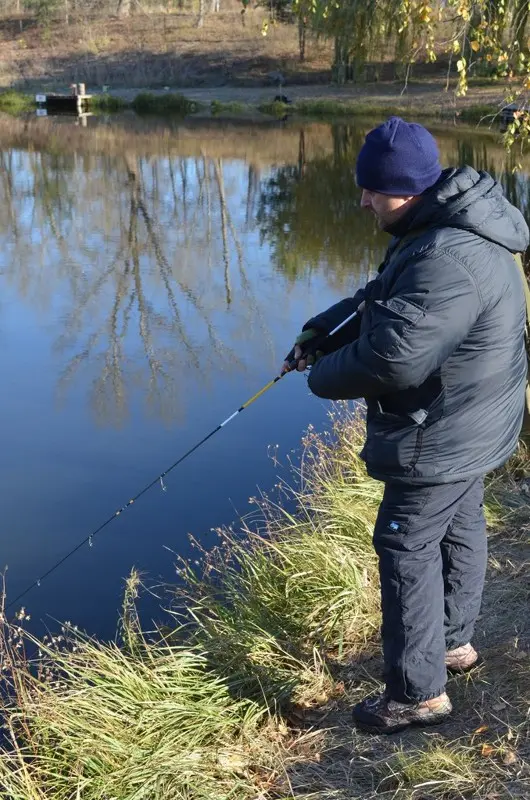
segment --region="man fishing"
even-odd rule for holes
[[[370,476],[386,483],[374,533],[374,545],[379,558],[385,691],[354,706],[353,716],[358,727],[371,732],[392,733],[414,724],[429,725],[444,721],[453,709],[445,690],[448,671],[465,672],[479,662],[471,641],[481,602],[487,559],[486,526],[483,509],[484,475],[503,464],[516,449],[523,419],[527,366],[524,337],[525,303],[521,272],[513,257],[529,245],[529,230],[521,213],[505,199],[500,186],[489,174],[468,167],[441,170],[436,142],[424,127],[392,117],[368,134],[356,162],[356,182],[362,190],[361,206],[376,216],[379,226],[393,237],[377,277],[355,294],[308,321],[294,346],[299,372],[312,365],[308,386],[316,396],[331,399],[366,399],[366,442],[362,454]],[[357,316],[337,334],[323,342],[323,337],[357,309]]]

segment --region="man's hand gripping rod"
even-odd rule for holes
[[[320,335],[315,337],[308,342],[305,351],[302,347],[302,355],[297,359],[294,358],[295,349],[294,346],[286,357],[285,361],[288,366],[288,370],[283,373],[294,370],[300,360],[302,360],[310,354],[316,352],[321,344],[344,327],[358,315],[358,310],[350,315],[338,325],[333,330],[327,334]]]

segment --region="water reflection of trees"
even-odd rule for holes
[[[304,131],[300,131],[299,163],[279,168],[264,182],[257,212],[257,218],[262,238],[271,244],[276,267],[294,279],[303,271],[326,267],[330,277],[343,277],[352,272],[365,275],[378,264],[384,250],[385,238],[366,215],[360,213],[360,192],[355,183],[355,161],[364,138],[360,128],[347,125],[337,125],[332,128],[332,147],[330,153],[309,161],[305,160]]]
[[[154,159],[125,152],[121,158],[86,155],[59,155],[5,151],[0,153],[0,184],[3,200],[0,216],[0,230],[9,244],[9,257],[4,256],[5,274],[21,296],[48,314],[61,298],[69,297],[57,350],[67,362],[60,380],[61,394],[83,370],[93,376],[90,392],[92,404],[99,417],[119,423],[127,413],[128,389],[147,385],[147,400],[155,413],[171,419],[177,412],[183,372],[207,380],[210,370],[242,367],[238,342],[258,327],[265,345],[270,342],[256,286],[249,280],[244,252],[233,216],[240,204],[239,185],[231,180],[227,186],[226,169],[221,159]],[[234,312],[228,336],[222,317],[227,308]],[[142,358],[130,351],[140,341]]]

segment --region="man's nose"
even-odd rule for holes
[[[371,207],[370,197],[369,193],[365,190],[362,191],[361,200],[361,208],[366,209]]]

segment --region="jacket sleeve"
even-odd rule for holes
[[[433,250],[415,257],[406,264],[386,300],[366,300],[370,326],[354,341],[323,357],[313,366],[308,381],[311,391],[319,397],[330,399],[355,399],[361,397],[373,397],[418,386],[448,358],[465,338],[481,311],[482,302],[477,285],[464,264],[446,251]]]
[[[366,288],[359,289],[353,297],[346,298],[309,320],[303,327],[304,331],[310,328],[314,328],[322,333],[328,334],[336,327],[348,317],[355,312],[365,297]],[[329,340],[324,348],[326,352],[331,352],[353,341],[359,336],[360,332],[361,321],[360,316],[355,318]]]

